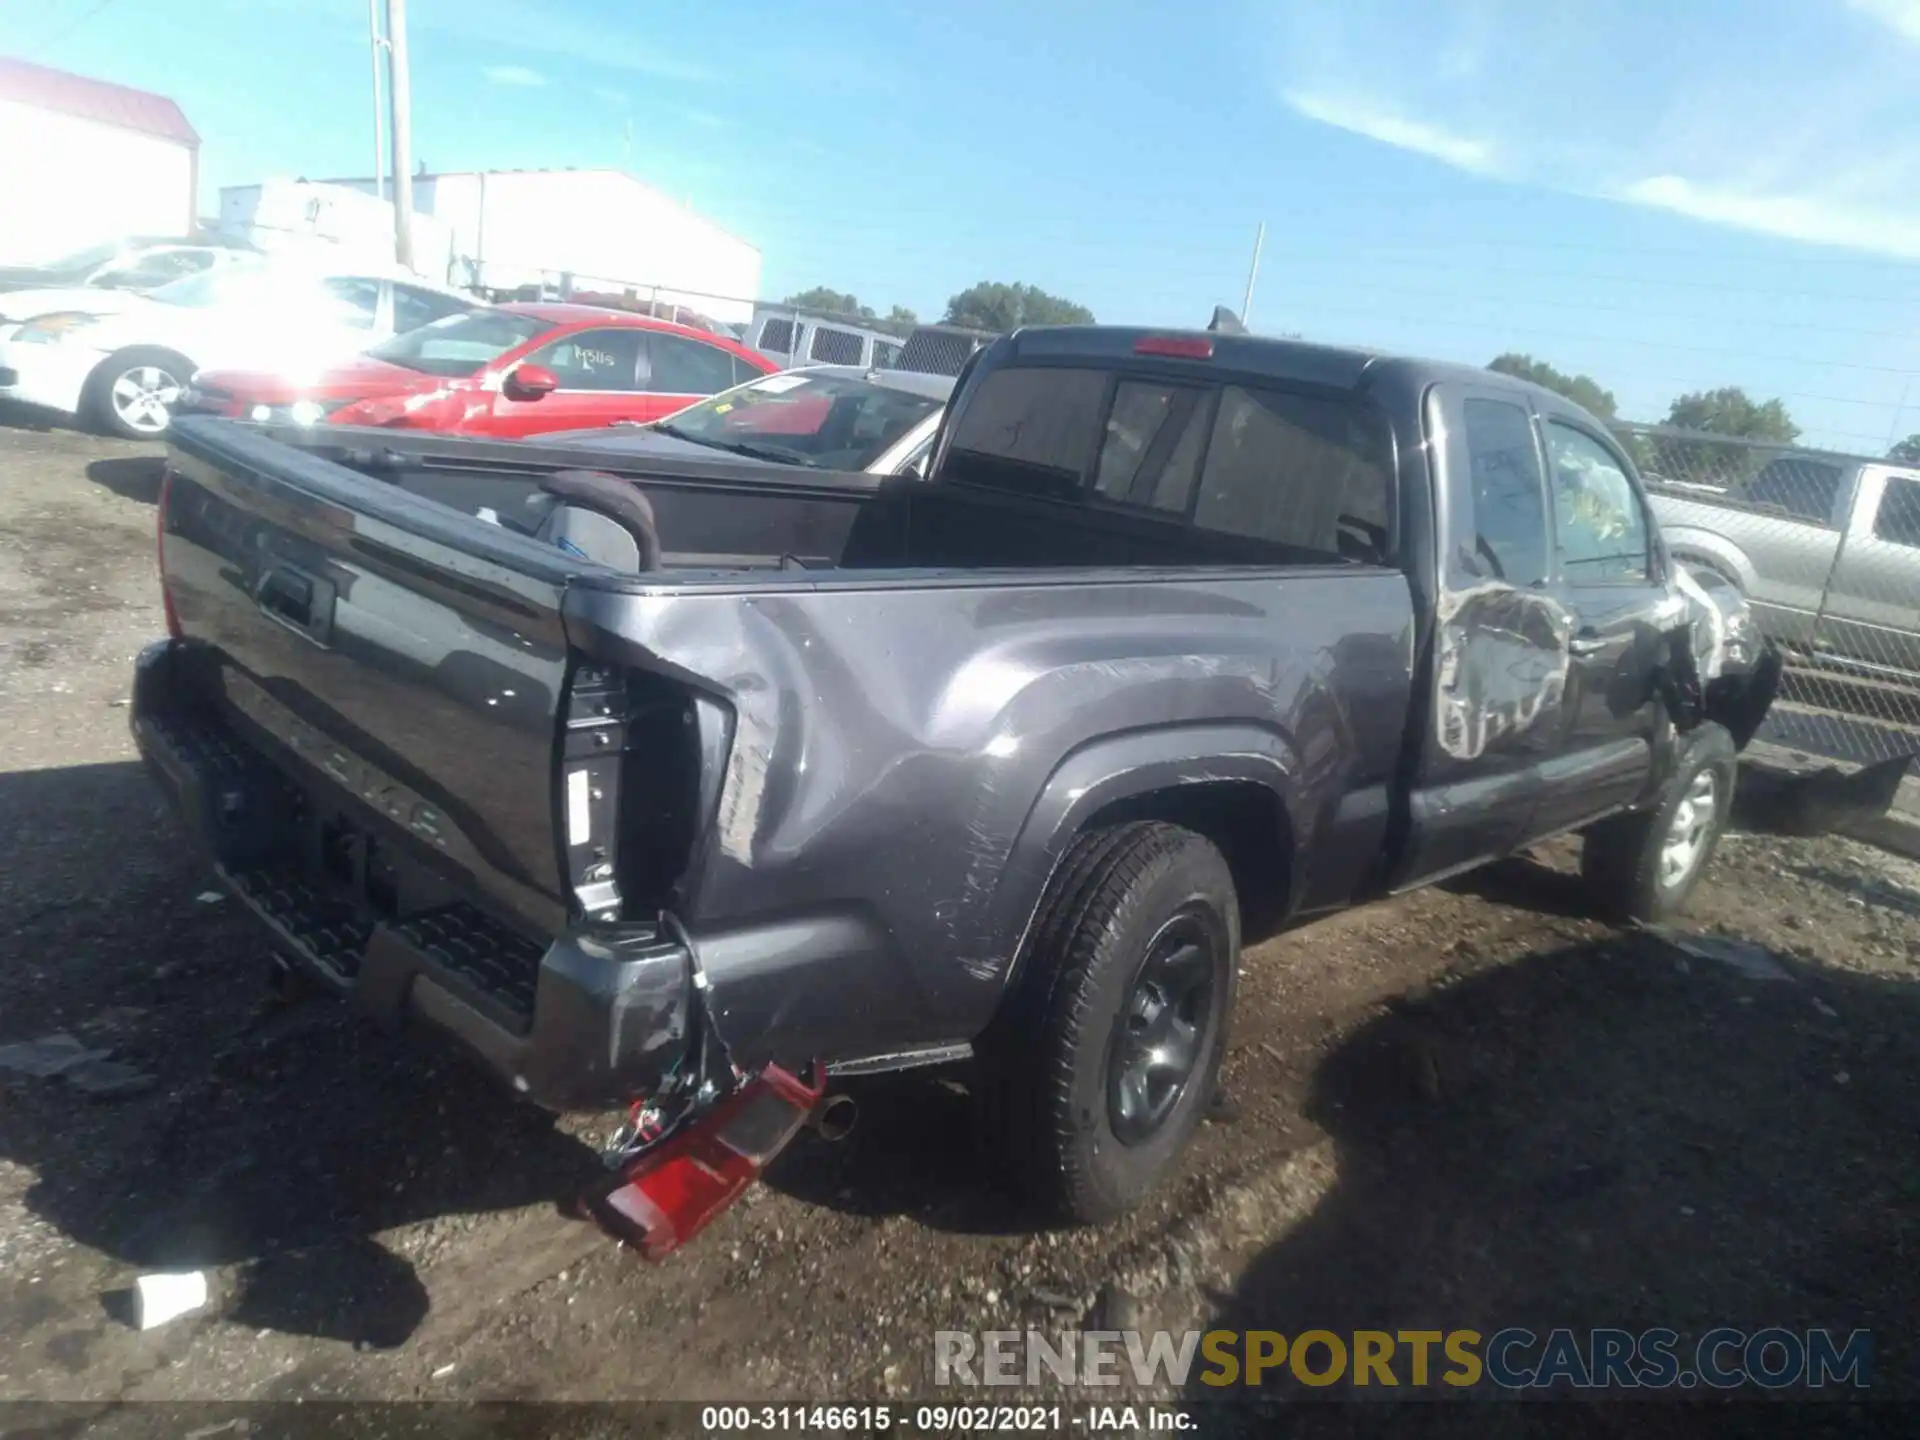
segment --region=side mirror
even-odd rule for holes
[[[543,366],[524,364],[517,367],[506,376],[502,388],[502,393],[510,400],[527,402],[536,401],[559,388],[558,376]]]

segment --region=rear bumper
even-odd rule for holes
[[[457,877],[435,874],[378,815],[345,792],[310,785],[270,763],[261,749],[200,702],[181,672],[191,664],[188,645],[166,640],[145,649],[137,660],[130,725],[144,762],[229,890],[258,918],[287,957],[384,1022],[417,1021],[448,1031],[530,1099],[552,1110],[605,1108],[651,1092],[686,1049],[692,1000],[692,960],[684,946],[645,927],[570,932],[541,947],[461,897]],[[376,852],[383,885],[369,883]]]

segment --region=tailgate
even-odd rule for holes
[[[549,934],[565,914],[555,812],[556,738],[568,657],[559,602],[575,566],[564,553],[427,501],[229,422],[186,417],[173,427],[171,473],[162,504],[162,565],[180,633],[208,653],[208,688],[228,716],[392,819],[424,848],[441,851],[500,903]]]

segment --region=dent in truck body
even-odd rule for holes
[[[1348,795],[1385,786],[1396,762],[1412,683],[1412,605],[1401,573],[1355,567],[1169,576],[1127,571],[993,579],[964,573],[865,580],[842,572],[807,586],[684,589],[586,576],[565,601],[569,639],[598,662],[662,669],[732,716],[726,779],[674,910],[696,949],[716,1027],[742,1065],[781,1054],[839,1060],[884,1044],[901,1048],[971,1039],[990,1019],[1051,869],[1077,827],[1101,807],[1146,789],[1222,781],[1263,787],[1277,798],[1303,856],[1328,816],[1384,831],[1384,806],[1341,806]],[[1341,872],[1314,876],[1321,891],[1354,893],[1368,856],[1362,844]]]
[[[1568,677],[1573,618],[1566,608],[1550,596],[1495,582],[1460,590],[1443,587],[1436,619],[1435,714],[1437,742],[1447,754],[1464,761],[1478,759],[1492,743],[1542,727],[1548,729],[1559,719]]]

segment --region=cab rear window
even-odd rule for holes
[[[1082,368],[1012,366],[983,375],[957,414],[942,478],[1175,518],[1200,529],[1371,564],[1388,558],[1391,532],[1391,445],[1383,417],[1364,400],[1242,380],[1220,383]]]

